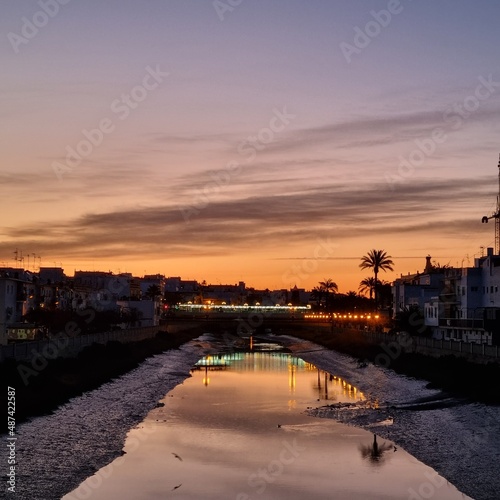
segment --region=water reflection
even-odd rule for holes
[[[388,458],[387,457],[386,453],[390,451],[395,451],[398,449],[394,445],[387,442],[380,444],[377,441],[377,437],[375,433],[373,436],[373,442],[370,444],[361,444],[359,448],[363,458],[369,460],[370,463],[374,465],[380,465],[384,463],[384,458]]]
[[[357,500],[407,498],[409,487],[419,487],[428,468],[403,451],[389,453],[385,443],[377,443],[376,437],[369,447],[361,444],[371,440],[372,435],[362,430],[345,426],[329,419],[314,418],[304,414],[307,407],[318,406],[318,401],[334,401],[355,404],[365,396],[348,381],[326,372],[289,354],[281,352],[253,352],[209,356],[199,361],[191,372],[192,376],[165,396],[161,405],[151,411],[145,421],[128,435],[119,467],[113,467],[113,474],[100,479],[100,487],[92,490],[92,500],[105,500],[174,498],[193,499],[259,499],[288,500],[346,498]],[[453,487],[444,487],[439,491],[441,500],[461,498]],[[366,467],[366,460],[384,461],[384,467]],[[81,498],[74,491],[66,500]]]
[[[317,394],[316,401],[338,401],[345,402],[362,401],[366,397],[356,387],[339,377],[319,369],[314,365],[288,353],[270,352],[236,352],[206,356],[197,362],[193,368],[192,373],[199,371],[204,373],[202,380],[203,385],[207,386],[211,383],[210,372],[231,369],[232,371],[236,370],[241,373],[251,372],[255,373],[288,371],[288,391],[291,395],[295,392],[297,384],[297,375],[301,373],[315,374],[315,378],[308,377],[312,387]],[[252,384],[251,379],[245,383]]]
[[[340,393],[344,399],[359,401],[365,399],[364,395],[357,388],[341,378],[323,371],[317,368],[317,378],[316,383],[314,386],[318,393],[318,401],[325,400],[331,400],[338,401]]]

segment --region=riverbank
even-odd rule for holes
[[[341,353],[347,354],[359,360],[361,365],[367,362],[383,361],[384,365],[397,373],[428,381],[428,388],[438,388],[459,397],[466,397],[473,401],[491,404],[500,405],[500,387],[492,381],[500,380],[500,365],[496,363],[476,364],[450,355],[437,358],[416,353],[404,353],[394,347],[390,350],[384,350],[381,345],[370,343],[366,337],[361,332],[354,330],[347,332],[333,332],[329,329],[317,330],[297,329],[290,333],[299,338],[310,341]]]
[[[49,361],[46,367],[38,371],[25,364],[10,359],[0,364],[0,377],[16,390],[16,423],[21,423],[29,418],[50,413],[71,398],[97,388],[103,384],[132,370],[148,358],[171,349],[175,349],[203,333],[203,327],[194,327],[174,334],[162,332],[151,338],[129,343],[109,342],[105,345],[95,344],[85,348],[77,357],[68,359],[59,358]]]

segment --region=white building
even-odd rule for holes
[[[435,297],[439,296],[442,284],[444,273],[443,268],[435,268],[431,263],[431,256],[427,256],[425,268],[423,273],[409,274],[396,279],[392,285],[393,301],[393,318],[407,307],[414,306],[418,307],[422,311],[424,311],[426,303],[430,302]]]
[[[133,318],[133,324],[124,324],[123,327],[136,327],[157,326],[160,324],[161,308],[161,301],[159,298],[155,300],[125,301],[118,301],[117,304],[124,316],[129,318]]]
[[[500,255],[494,255],[492,248],[488,248],[486,256],[475,259],[474,267],[458,269],[446,269],[444,275],[439,295],[426,302],[425,307],[425,323],[432,328],[433,336],[439,339],[452,339],[466,342],[485,343],[489,345],[500,344]],[[435,314],[436,308],[438,313],[437,322]]]
[[[18,288],[18,280],[0,277],[0,345],[4,345],[7,344],[7,327],[17,321],[16,312],[17,308]]]

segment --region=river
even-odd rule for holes
[[[352,499],[389,498],[468,498],[446,479],[451,477],[443,467],[429,467],[439,454],[426,444],[428,437],[425,433],[418,439],[424,425],[432,425],[432,414],[438,415],[440,424],[432,430],[437,436],[444,426],[463,433],[455,436],[455,443],[463,440],[467,421],[460,430],[449,425],[458,407],[467,415],[467,405],[443,405],[443,398],[435,397],[437,408],[421,402],[426,411],[408,405],[409,401],[421,400],[438,393],[425,388],[425,383],[398,376],[378,367],[359,368],[352,359],[293,338],[279,337],[291,352],[229,352],[208,335],[175,350],[155,356],[130,373],[68,403],[54,413],[18,426],[18,453],[19,467],[17,499],[84,499],[229,498],[239,500],[254,498],[348,498]],[[492,463],[489,470],[475,471],[473,484],[459,486],[473,498],[493,498],[494,478],[481,492],[481,483],[498,467]],[[447,455],[446,444],[433,440],[441,455]],[[483,433],[475,445],[489,447]],[[488,423],[488,439],[496,420]],[[467,467],[474,471],[471,453]],[[476,415],[480,409],[475,407],[468,412]],[[415,442],[421,447],[415,454]]]

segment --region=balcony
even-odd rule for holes
[[[466,328],[473,329],[484,328],[484,319],[464,319],[450,318],[448,319],[439,319],[439,326],[447,327]]]

